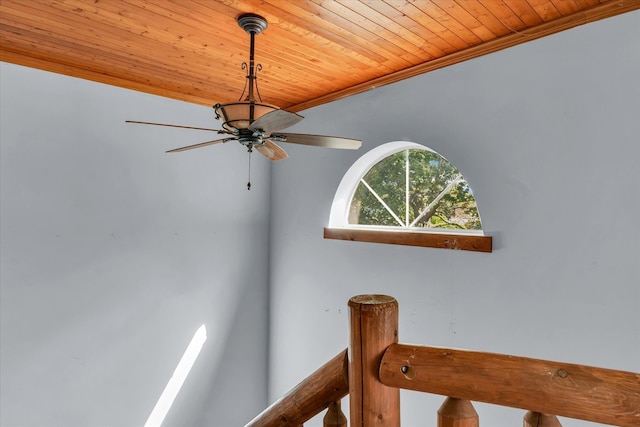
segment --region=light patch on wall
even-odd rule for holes
[[[201,350],[207,338],[205,325],[203,324],[195,333],[177,366],[143,427],[160,427],[187,377]]]

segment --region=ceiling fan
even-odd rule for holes
[[[277,144],[282,142],[330,148],[347,149],[357,149],[361,146],[362,140],[330,136],[280,132],[280,130],[290,127],[302,120],[303,116],[263,103],[258,90],[256,71],[262,70],[261,64],[255,64],[254,57],[255,36],[267,28],[267,20],[257,14],[241,14],[237,19],[238,25],[250,35],[250,43],[249,64],[243,63],[241,68],[247,70],[245,86],[241,95],[239,101],[222,104],[218,103],[213,106],[217,119],[222,119],[222,129],[218,130],[206,128],[168,124],[127,120],[126,123],[162,126],[209,131],[228,136],[218,139],[178,148],[167,151],[168,153],[179,152],[235,140],[247,147],[249,154],[255,149],[266,157],[272,160],[281,160],[288,157],[287,153]]]

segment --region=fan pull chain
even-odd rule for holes
[[[249,153],[248,168],[248,177],[247,190],[249,191],[251,188],[251,154],[252,152],[251,147],[248,152]]]

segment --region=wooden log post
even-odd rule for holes
[[[330,404],[325,415],[323,419],[323,427],[347,427],[347,420],[344,414],[341,409],[341,401],[338,400]]]
[[[349,300],[351,333],[349,347],[349,366],[348,370],[349,380],[350,427],[400,427],[400,393],[398,388],[386,386],[379,381],[379,369],[383,354],[389,345],[398,341],[398,303],[393,297],[382,295],[362,295],[353,297]]]
[[[472,404],[469,400],[447,397],[443,404],[441,406],[438,411],[438,418],[437,427],[479,427],[479,417]]]
[[[555,415],[550,415],[532,411],[528,411],[525,415],[523,419],[523,427],[563,427],[559,421]]]

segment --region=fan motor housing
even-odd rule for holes
[[[248,147],[252,147],[257,145],[259,146],[264,145],[264,132],[259,130],[243,129],[238,130],[238,141],[243,145]]]

